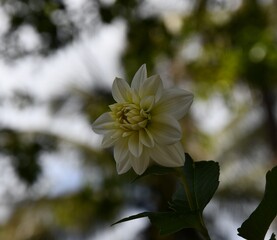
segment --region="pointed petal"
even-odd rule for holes
[[[163,91],[163,94],[159,102],[158,101],[152,110],[152,111],[154,115],[164,113],[169,114],[173,116],[178,120],[182,118],[188,111],[193,101],[193,94],[185,90],[179,89],[168,89]]]
[[[120,162],[124,160],[127,157],[128,153],[128,143],[127,139],[121,139],[117,141],[114,147],[114,157],[116,162]]]
[[[92,125],[92,128],[95,133],[100,134],[104,134],[108,131],[114,128],[115,127],[113,118],[111,116],[109,112],[106,112],[96,119]]]
[[[148,167],[150,158],[148,153],[145,151],[142,155],[141,157],[137,158],[133,156],[131,156],[130,161],[131,164],[135,172],[139,175],[141,175],[147,168]]]
[[[131,167],[131,164],[128,157],[128,154],[125,158],[120,161],[116,162],[116,167],[118,174],[123,174],[127,172]]]
[[[139,130],[139,139],[142,144],[150,148],[154,147],[154,139],[150,132],[147,128],[146,128]]]
[[[155,97],[153,96],[148,96],[146,97],[145,97],[141,100],[140,105],[140,107],[146,111],[150,111],[154,105],[155,101]]]
[[[139,140],[139,134],[137,133],[133,133],[129,138],[128,142],[128,146],[129,150],[133,156],[138,157],[142,154],[143,146],[141,142]]]
[[[118,139],[122,134],[120,131],[121,130],[113,130],[108,132],[104,135],[104,136],[102,140],[102,143],[101,144],[103,148],[107,148],[112,146]]]
[[[143,83],[147,77],[147,73],[146,66],[144,63],[139,69],[134,76],[131,84],[131,88],[137,90],[137,92],[138,92]]]
[[[131,94],[131,89],[127,82],[124,80],[120,78],[116,78],[113,83],[112,88],[112,95],[116,102],[128,102],[130,100]]]
[[[136,92],[132,91],[131,99],[133,99],[131,101],[136,104],[140,104],[140,98]]]
[[[183,147],[181,143],[179,142],[176,143],[171,145],[155,145],[155,150],[154,150],[150,152],[151,156],[152,159],[157,163],[163,166],[168,167],[177,167],[182,166],[184,165],[185,157]]]
[[[151,124],[148,128],[154,139],[158,144],[172,144],[180,140],[182,136],[182,131],[179,122],[174,118],[170,116],[166,115],[155,115],[151,120]]]
[[[156,103],[161,97],[163,92],[164,87],[163,86],[162,80],[160,79],[159,75],[155,75],[146,79],[141,86],[139,90],[139,96],[142,98],[146,96],[155,96]]]

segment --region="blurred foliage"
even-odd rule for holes
[[[17,207],[17,211],[9,220],[7,225],[0,228],[0,238],[5,239],[65,239],[70,233],[74,234],[82,234],[82,232],[89,232],[93,229],[97,229],[103,221],[111,220],[111,217],[116,209],[115,207],[122,201],[122,196],[115,194],[112,188],[110,192],[103,195],[102,193],[92,192],[91,188],[85,187],[75,194],[68,195],[54,198],[44,198],[34,201],[21,202]],[[108,195],[113,193],[113,199]],[[13,231],[16,227],[17,231]]]
[[[32,134],[19,134],[18,132],[11,129],[4,129],[0,129],[0,154],[6,155],[10,157],[15,170],[18,176],[29,185],[34,183],[38,178],[41,172],[41,168],[39,164],[39,155],[44,151],[51,151],[55,149],[55,140],[53,137],[42,134],[37,134],[33,137]]]
[[[73,40],[79,32],[71,19],[68,16],[68,11],[63,1],[43,0],[39,1],[33,0],[24,0],[20,1],[16,0],[1,0],[3,9],[8,13],[10,18],[8,31],[4,35],[3,39],[4,45],[3,43],[0,49],[2,54],[9,58],[16,58],[28,54],[38,52],[45,54],[48,54],[64,46]],[[19,41],[18,30],[27,26],[32,27],[39,37],[39,40],[42,41],[41,46],[37,49],[28,50],[21,46]]]
[[[146,0],[116,0],[112,2],[87,0],[79,12],[72,12],[64,0],[23,0],[1,0],[1,7],[9,19],[8,28],[1,36],[0,52],[3,59],[16,59],[30,55],[51,55],[78,39],[83,30],[93,29],[98,24],[111,24],[118,19],[124,20],[127,27],[127,36],[126,48],[122,57],[122,63],[126,76],[130,80],[135,72],[142,63],[146,63],[149,74],[160,73],[167,82],[187,87],[194,92],[196,100],[207,101],[214,96],[220,96],[231,113],[229,124],[220,132],[215,132],[213,136],[200,129],[192,113],[183,120],[185,149],[195,158],[203,159],[215,158],[221,163],[223,186],[219,188],[217,196],[222,201],[242,202],[246,199],[254,201],[262,197],[259,188],[255,186],[269,167],[277,162],[277,130],[276,123],[277,53],[276,24],[277,8],[274,1],[245,0],[235,7],[233,1],[198,0],[189,2],[191,9],[187,12],[181,9],[167,10],[175,7],[167,1],[162,1],[159,7],[152,5]],[[42,154],[48,152],[59,152],[62,144],[78,151],[84,170],[96,171],[102,178],[98,187],[88,181],[87,186],[74,193],[55,197],[28,198],[15,204],[14,212],[8,221],[0,230],[0,239],[28,240],[45,239],[64,239],[68,236],[77,236],[81,239],[101,226],[106,221],[113,222],[123,206],[139,207],[154,210],[166,210],[167,202],[175,188],[175,181],[171,177],[157,178],[150,177],[130,184],[135,175],[131,172],[123,176],[117,176],[111,149],[102,151],[80,142],[62,138],[44,131],[28,132],[0,126],[0,153],[9,159],[18,178],[29,187],[30,192],[43,172],[39,159]],[[107,89],[97,89],[75,89],[69,93],[57,96],[47,103],[53,117],[60,115],[69,102],[79,106],[75,114],[80,114],[91,124],[113,101],[111,94]],[[159,239],[170,240],[183,238],[198,239],[194,232],[187,230],[172,236],[160,238],[156,230],[148,227],[141,235],[142,239],[155,240]],[[20,109],[39,104],[34,97],[23,92],[16,92],[10,101]],[[35,48],[28,48],[20,42],[20,30],[30,27],[40,42]],[[255,110],[262,114],[262,121],[255,125],[247,121]],[[237,98],[236,92],[239,88],[245,96],[245,89],[250,92],[249,97],[241,103]],[[259,161],[258,150],[263,151],[263,162]],[[214,232],[218,239],[227,239],[219,232]],[[214,222],[213,216],[209,216],[210,224]],[[0,107],[4,100],[0,97]]]

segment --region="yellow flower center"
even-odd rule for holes
[[[110,106],[110,107],[112,115],[117,125],[122,129],[126,131],[137,131],[141,129],[146,127],[148,123],[151,118],[149,111],[145,110],[138,105],[133,103],[116,103]]]

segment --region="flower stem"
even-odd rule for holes
[[[178,168],[176,168],[176,169],[178,176],[180,179],[184,188],[188,201],[190,209],[193,211],[195,210],[195,205],[194,207],[192,196],[190,191],[189,186],[186,179],[185,175],[183,173],[182,169]]]
[[[192,193],[189,187],[186,177],[184,173],[181,168],[176,168],[176,170],[177,174],[181,181],[184,188],[185,192],[188,202],[191,211],[196,211],[198,208],[197,204],[197,200],[195,198],[195,201],[193,201]],[[199,229],[198,229],[201,234],[202,238],[205,240],[211,240],[202,215],[202,212],[199,212],[198,215],[201,225]],[[196,206],[194,205],[196,204]],[[196,203],[195,202],[196,201]]]
[[[199,229],[200,232],[203,238],[203,239],[207,240],[211,240],[211,239],[210,237],[207,229],[203,219],[202,213],[199,213],[199,218],[201,222],[201,229]]]

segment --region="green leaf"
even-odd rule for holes
[[[176,212],[160,212],[156,213],[150,212],[144,212],[139,214],[130,216],[119,221],[113,224],[113,225],[124,222],[140,218],[147,217],[149,218],[150,222],[158,228],[161,235],[170,234],[177,232],[184,228],[190,228],[201,229],[201,224],[199,220],[198,216],[196,212],[192,212],[188,214],[180,214]]]
[[[137,219],[145,217],[147,217],[152,214],[154,213],[151,212],[143,212],[141,213],[127,217],[120,220],[112,224],[112,226],[120,223],[128,221]]]
[[[266,177],[266,181],[265,192],[262,200],[258,206],[246,221],[242,225],[238,230],[238,235],[246,239],[252,240],[263,240],[270,225],[276,216],[277,212],[277,167],[274,167],[271,171],[267,172]],[[271,235],[271,240],[275,240],[275,235]]]
[[[186,161],[180,176],[182,180],[182,185],[178,186],[177,190],[173,196],[173,200],[170,204],[170,207],[177,211],[187,212],[190,211],[198,211],[202,212],[206,206],[213,196],[217,189],[219,184],[219,166],[217,162],[211,161],[202,161],[194,162],[190,156],[186,153]]]
[[[192,209],[190,205],[189,201],[184,190],[184,188],[183,184],[179,183],[178,183],[176,191],[173,195],[172,197],[172,201],[169,202],[169,207],[173,210],[177,212],[187,213],[192,211],[196,209],[194,208]]]
[[[193,212],[185,214],[181,214],[176,212],[161,212],[149,216],[149,218],[152,224],[156,226],[159,230],[161,235],[170,234],[180,231],[181,229],[188,228],[200,229],[202,228],[201,223],[199,220],[197,213]]]
[[[211,199],[216,191],[219,185],[219,166],[217,162],[211,161],[201,161],[195,163],[195,172],[194,187],[196,200],[197,204],[197,208],[203,211],[204,209]]]
[[[144,217],[148,217],[153,225],[154,225],[159,229],[161,234],[170,234],[178,231],[184,228],[193,228],[198,230],[206,239],[210,239],[202,217],[203,210],[214,194],[219,184],[218,177],[219,179],[219,168],[218,163],[211,161],[194,162],[190,156],[186,153],[186,159],[184,167],[174,168],[169,168],[158,166],[154,166],[150,168],[141,176],[136,179],[151,174],[161,175],[171,173],[177,174],[183,183],[178,185],[177,189],[173,196],[169,206],[172,211],[166,212],[145,212],[125,218],[115,223],[116,224]]]

